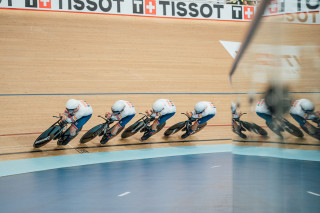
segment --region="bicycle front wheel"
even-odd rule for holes
[[[86,143],[90,141],[100,134],[102,131],[104,127],[104,124],[99,124],[92,128],[86,133],[81,137],[80,142],[81,143]]]

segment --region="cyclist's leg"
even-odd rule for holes
[[[299,123],[299,124],[302,129],[307,133],[311,135],[315,135],[317,129],[307,121],[307,120],[300,116],[292,113],[289,114]]]
[[[117,131],[118,133],[119,128],[123,127],[132,120],[132,118],[136,115],[134,114],[132,115],[130,115],[123,118],[115,125],[111,132],[111,136],[110,134],[111,137],[115,135],[116,135]]]
[[[272,123],[273,121],[272,116],[268,114],[264,113],[256,112],[257,115],[267,121],[265,122],[268,123]]]
[[[146,140],[154,134],[155,134],[156,130],[157,130],[157,126],[164,123],[165,122],[175,114],[175,111],[174,113],[170,113],[165,115],[160,116],[158,119],[156,119],[152,125],[151,130],[147,132],[143,135],[141,139],[144,140]]]
[[[199,125],[204,123],[206,122],[215,116],[215,114],[210,114],[202,118],[197,120],[192,126],[191,129],[187,130],[182,136],[181,134],[181,138],[184,139],[190,135],[194,132],[195,132],[195,131]]]
[[[272,116],[268,114],[264,113],[256,112],[257,115],[265,120],[268,127],[270,127],[273,131],[276,127],[273,120]]]
[[[232,119],[232,129],[235,133],[236,132],[240,130],[240,126],[235,119]]]
[[[152,125],[152,128],[151,128],[153,132],[155,132],[157,128],[157,126],[165,122],[173,116],[174,116],[175,112],[174,113],[170,113],[165,115],[160,116],[158,119],[156,119]]]
[[[92,114],[91,115],[83,117],[73,123],[72,124],[70,128],[70,133],[68,137],[64,140],[64,144],[66,144],[78,134],[81,130],[84,124],[91,118]]]
[[[291,113],[290,114],[294,119],[295,120],[301,125],[299,126],[304,126],[306,122],[306,120],[302,117],[298,115]]]
[[[91,118],[92,114],[91,115],[85,116],[81,118],[73,123],[70,129],[70,135],[74,136],[81,130],[85,123],[87,123],[90,118]],[[72,127],[72,132],[71,130]]]
[[[283,130],[280,126],[275,123],[277,122],[274,122],[274,120],[271,115],[266,113],[256,112],[257,115],[262,118],[266,121],[266,125],[275,133],[282,138],[283,138],[282,133],[281,133]]]
[[[215,116],[215,114],[210,114],[206,116],[200,119],[199,119],[192,125],[191,130],[194,131],[196,130],[199,125],[204,123],[206,122]]]
[[[123,118],[114,126],[111,132],[111,133],[108,134],[102,138],[100,142],[101,144],[105,144],[107,142],[113,137],[116,135],[119,129],[120,128],[125,126],[135,115],[135,114],[131,115],[130,115]]]

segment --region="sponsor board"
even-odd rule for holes
[[[271,0],[269,3],[268,7],[265,12],[265,15],[275,15],[287,13],[297,13],[302,12],[319,11],[320,9],[320,0]]]
[[[265,12],[263,16],[285,15],[283,17],[283,22],[293,23],[310,24],[320,24],[320,0],[272,0],[271,2],[270,0],[268,7]]]
[[[202,2],[179,1],[179,0],[172,1],[162,0],[0,0],[0,8],[9,8],[22,9],[39,10],[77,12],[110,14],[135,15],[175,18],[200,19],[219,20],[242,21],[250,21],[254,15],[255,7],[234,6],[234,5],[217,4]]]
[[[256,6],[247,6],[224,4],[214,4],[210,1],[206,2],[195,2],[187,0],[101,0],[0,0],[0,9],[3,8],[56,11],[93,13],[111,14],[160,17],[210,20],[246,21],[252,20],[256,10]],[[320,24],[320,0],[272,0],[265,12],[264,16],[284,15],[283,21],[291,23],[314,24]]]
[[[285,14],[283,20],[284,22],[291,23],[308,24],[320,24],[320,11],[317,11],[313,12],[307,12],[297,13]]]

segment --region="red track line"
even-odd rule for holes
[[[43,132],[34,132],[32,133],[18,133],[8,134],[4,134],[0,135],[0,137],[5,136],[14,136],[27,135],[40,134]],[[210,127],[219,126],[232,126],[230,125],[206,125]],[[82,130],[83,132],[87,132],[89,130]],[[166,127],[164,128],[168,128],[170,127]]]

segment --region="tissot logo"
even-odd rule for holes
[[[232,19],[242,19],[242,6],[232,6]]]
[[[33,7],[37,8],[37,1],[39,0],[25,0],[25,6],[28,7]]]
[[[144,7],[143,0],[132,0],[133,4],[133,13],[138,14],[142,14],[144,13],[143,10]]]

